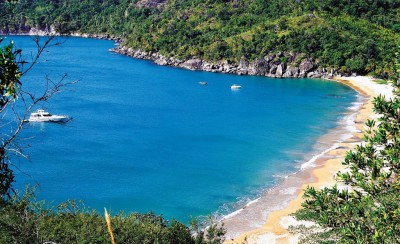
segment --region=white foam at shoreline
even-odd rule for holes
[[[346,115],[341,119],[337,122],[339,127],[339,128],[343,128],[341,132],[342,132],[338,140],[334,143],[330,147],[315,155],[311,159],[304,163],[300,167],[300,171],[304,170],[314,165],[315,162],[321,157],[325,155],[330,151],[336,149],[339,145],[339,144],[348,139],[352,137],[354,132],[360,132],[356,127],[355,119],[358,112],[365,102],[365,97],[359,94],[358,93],[356,101],[351,104],[347,109]],[[260,196],[254,200],[248,202],[244,207],[237,210],[229,214],[223,216],[220,220],[221,221],[231,218],[243,211],[245,208],[249,207],[254,203],[258,202],[261,198]],[[292,194],[293,192],[290,188],[285,190],[281,190],[283,193]],[[285,179],[294,174],[299,173],[298,172],[291,173],[280,177]],[[316,144],[322,144],[329,145],[333,142],[318,142],[317,140]],[[273,189],[274,187],[269,188]]]
[[[349,107],[349,110],[354,111],[358,111],[360,107],[364,104],[364,101],[361,101],[364,99],[360,98],[357,98],[357,102],[355,102],[352,104],[353,105]]]
[[[243,208],[240,209],[235,211],[222,217],[220,221],[219,222],[223,221],[224,220],[232,217],[238,214],[243,211]]]
[[[246,203],[244,207],[237,210],[229,214],[223,216],[220,221],[222,221],[229,218],[234,216],[238,214],[243,211],[244,208],[248,207],[253,204],[259,201],[260,199],[260,197],[257,198]]]
[[[347,133],[343,133],[340,137],[340,140],[339,140],[330,147],[324,150],[320,153],[316,155],[313,156],[310,160],[306,162],[301,165],[300,169],[303,170],[311,166],[315,163],[317,159],[321,157],[330,151],[333,150],[339,146],[339,144],[348,139],[352,137],[352,134],[359,131],[355,126],[355,120],[357,113],[361,107],[364,103],[364,99],[362,96],[358,95],[357,97],[357,101],[352,103],[352,104],[348,109],[348,111],[357,111],[346,116],[340,121],[339,120],[339,124],[344,124],[344,127]]]
[[[338,122],[340,126],[344,128],[347,133],[343,133],[340,137],[340,139],[330,147],[324,150],[320,154],[314,155],[311,159],[304,163],[300,166],[300,170],[303,170],[309,167],[313,166],[317,159],[323,156],[332,150],[337,148],[340,143],[352,137],[352,132],[358,132],[355,126],[355,120],[357,112],[355,112],[346,116]],[[244,207],[237,210],[224,216],[218,221],[222,221],[230,218],[242,212],[244,208],[248,207],[254,203],[260,200],[260,197],[257,198],[246,203]],[[358,111],[364,103],[362,96],[358,96],[357,101],[353,102],[349,108],[348,106],[348,111],[354,111]],[[280,177],[285,179],[298,172],[296,172],[285,175]],[[322,144],[331,144],[331,142],[316,142]],[[272,189],[273,187],[269,188]]]
[[[256,202],[259,201],[260,198],[258,198],[249,202],[245,205],[247,207]]]
[[[351,106],[349,107],[345,116],[338,120],[338,127],[334,129],[332,135],[336,138],[340,137],[340,139],[337,139],[333,146],[325,150],[321,153],[312,157],[311,159],[302,165],[301,170],[309,167],[305,166],[312,164],[319,157],[330,150],[334,149],[342,142],[354,136],[354,132],[360,132],[356,126],[359,122],[355,120],[357,115],[361,109],[363,105],[370,100],[370,98],[359,94],[357,101],[351,104]],[[355,88],[360,87],[363,89],[358,89],[364,92],[369,96],[376,96],[373,94],[383,94],[387,98],[392,98],[393,96],[390,86],[386,85],[381,85],[374,82],[371,77],[346,77],[342,79],[351,81],[351,87]],[[278,236],[273,232],[263,232],[261,233],[253,234],[247,237],[254,242],[255,240],[259,243],[270,243],[275,242],[275,238]],[[254,221],[259,221],[259,219],[250,219],[249,223],[254,230]],[[239,231],[235,234],[238,236],[244,233]],[[316,142],[316,146],[320,144],[324,144],[324,142]],[[272,238],[266,239],[262,239],[267,235]],[[316,148],[315,152],[321,151]],[[264,204],[260,197],[261,204]],[[330,140],[331,144],[335,140]],[[232,237],[233,235],[236,233],[232,233]],[[327,146],[325,143],[325,147]],[[233,216],[237,214],[231,215]],[[265,217],[263,220],[265,221]]]
[[[333,146],[332,146],[329,148],[316,155],[313,156],[310,160],[306,162],[301,165],[300,169],[303,170],[313,165],[317,159],[324,155],[328,152],[338,147],[339,145],[339,143],[334,143]]]
[[[361,132],[356,128],[355,124],[357,123],[355,121],[357,113],[352,113],[344,118],[344,127],[346,130],[347,131],[351,133],[350,136],[351,136],[352,133],[356,133]],[[345,137],[344,139],[342,135],[341,139],[344,140],[348,139],[349,137]]]

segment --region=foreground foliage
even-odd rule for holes
[[[43,243],[47,242],[64,243],[110,243],[110,238],[105,219],[95,211],[85,209],[84,205],[80,204],[75,201],[69,201],[60,205],[56,208],[47,206],[42,202],[36,201],[32,192],[28,191],[21,199],[14,195],[9,202],[0,208],[0,243]],[[224,232],[222,228],[212,224],[206,234],[196,225],[189,227],[175,220],[169,222],[162,217],[151,213],[143,214],[133,213],[127,214],[121,213],[111,218],[111,222],[116,242],[119,243],[222,243]]]
[[[0,106],[0,114],[2,114],[8,105],[10,103],[14,101],[17,97],[19,89],[21,85],[20,78],[22,74],[17,63],[16,59],[18,54],[21,50],[13,50],[13,44],[11,43],[1,46],[3,41],[3,40],[0,36]],[[1,207],[4,198],[9,192],[11,185],[14,180],[14,175],[12,169],[10,169],[6,153],[7,142],[10,140],[6,137],[3,137],[3,133],[0,133],[1,137],[0,152],[0,205]]]
[[[368,1],[362,0],[274,0],[270,1],[256,0],[151,0],[117,0],[59,0],[20,0],[16,3],[0,5],[0,30],[12,32],[26,32],[31,27],[46,29],[53,27],[56,31],[63,33],[73,32],[121,35],[127,39],[125,45],[145,51],[158,52],[165,56],[186,59],[194,57],[212,61],[223,60],[236,63],[241,59],[253,60],[264,57],[269,54],[283,51],[301,54],[314,59],[320,66],[337,70],[344,73],[356,72],[362,74],[370,73],[386,77],[393,74],[391,70],[395,59],[394,54],[400,43],[400,2],[391,0]],[[139,4],[143,2],[154,2],[157,7]]]
[[[395,94],[394,99],[386,100],[381,96],[374,98],[374,112],[381,116],[376,121],[370,120],[365,124],[368,128],[364,135],[364,143],[348,153],[343,164],[348,166],[349,172],[338,173],[338,179],[351,188],[347,190],[339,190],[337,186],[320,190],[309,188],[304,193],[305,202],[303,203],[304,209],[297,213],[297,218],[313,220],[329,230],[334,235],[338,235],[342,242],[355,243],[399,243],[400,237],[400,96],[400,79],[394,82]]]

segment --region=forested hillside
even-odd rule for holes
[[[25,32],[32,27],[43,29],[53,28],[59,33],[87,33],[121,35],[126,41],[124,45],[147,52],[156,52],[167,57],[174,57],[183,60],[193,58],[212,61],[223,60],[236,64],[242,59],[250,61],[281,52],[286,52],[291,54],[278,57],[280,62],[290,62],[298,66],[304,58],[310,59],[320,67],[337,70],[342,73],[356,72],[360,74],[368,73],[382,76],[386,76],[392,73],[389,67],[393,67],[394,57],[400,45],[400,1],[395,0],[221,0],[69,0],[20,0],[0,3],[0,29],[4,32]]]

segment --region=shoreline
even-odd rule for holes
[[[372,111],[371,99],[378,94],[374,90],[378,87],[384,86],[373,82],[371,77],[340,77],[342,76],[331,77],[333,73],[324,71],[315,76],[308,76],[306,71],[303,78],[318,78],[323,77],[330,80],[334,80],[350,87],[357,91],[360,97],[357,101],[362,103],[354,113],[354,131],[350,131],[349,138],[343,139],[336,138],[344,135],[346,123],[340,124],[338,128],[332,130],[336,132],[342,129],[342,134],[339,133],[328,139],[330,147],[320,150],[313,150],[318,155],[311,155],[311,159],[301,165],[298,171],[286,176],[284,180],[262,194],[262,196],[249,202],[242,208],[223,217],[221,221],[225,224],[232,219],[238,219],[235,221],[247,224],[248,228],[240,228],[239,235],[235,234],[230,237],[228,234],[226,243],[259,243],[292,242],[296,243],[298,237],[289,235],[287,229],[289,225],[295,224],[295,220],[289,215],[299,209],[302,199],[302,192],[305,187],[310,186],[319,187],[333,185],[335,182],[333,175],[336,172],[344,168],[341,164],[346,152],[361,141],[364,124],[369,117],[373,114]],[[226,64],[217,64],[218,69],[208,70],[202,66],[204,61],[200,60],[202,64],[188,65],[181,65],[184,61],[180,61],[179,65],[172,65],[169,63],[162,63],[166,58],[158,54],[149,54],[134,50],[126,53],[113,50],[109,50],[119,54],[126,55],[134,58],[151,60],[158,65],[165,65],[193,70],[213,72],[230,73],[249,75],[264,76],[250,73],[247,66],[244,70],[247,73],[241,73],[236,70],[232,71],[232,67]],[[102,35],[73,34],[68,36],[76,37],[113,40],[120,45],[118,38]],[[261,205],[266,204],[263,198],[267,195],[274,197],[272,207],[264,213]],[[245,221],[239,218],[241,214],[246,214],[251,217]],[[253,212],[254,205],[258,205],[262,212]],[[300,77],[283,77],[263,75],[267,77],[286,78],[302,78]],[[375,85],[366,85],[362,82],[369,82]],[[11,34],[14,35],[28,35],[26,34]],[[351,113],[350,106],[347,113]],[[385,92],[386,98],[389,93]],[[345,122],[344,118],[339,121]],[[211,64],[206,64],[206,68]],[[348,114],[344,117],[352,116]],[[156,60],[162,60],[161,63]],[[315,66],[312,70],[316,70]]]
[[[58,33],[53,30],[48,31],[32,28],[29,32],[17,33],[2,33],[0,29],[0,36],[14,35],[43,36],[55,36],[76,37],[97,39],[113,41],[118,45],[108,51],[138,59],[149,60],[158,65],[182,68],[194,71],[202,71],[229,74],[257,76],[262,76],[272,78],[304,78],[331,79],[338,76],[355,75],[357,74],[344,73],[335,68],[327,68],[323,67],[316,61],[309,57],[303,57],[297,65],[295,61],[299,53],[284,52],[272,53],[262,58],[259,58],[252,61],[242,58],[236,63],[225,60],[212,61],[208,60],[204,60],[194,57],[181,60],[174,57],[167,57],[157,52],[148,52],[128,47],[123,45],[125,40],[122,36],[116,36],[109,34],[92,34],[75,32],[75,33],[64,34]],[[286,58],[292,62],[283,61],[279,61],[280,58]]]
[[[174,57],[167,57],[156,51],[154,52],[148,52],[131,48],[119,43],[120,44],[116,47],[109,49],[109,51],[139,59],[152,60],[156,65],[176,67],[187,69],[194,71],[201,71],[230,74],[263,76],[271,78],[317,78],[330,79],[334,77],[344,75],[337,70],[338,69],[321,67],[312,59],[307,57],[300,60],[300,64],[296,64],[295,60],[298,53],[280,52],[273,54],[272,53],[267,56],[253,60],[248,60],[242,57],[238,63],[223,60],[213,61],[209,60],[205,60],[195,57],[185,59],[181,60]],[[286,58],[292,62],[280,61],[280,58]]]
[[[314,165],[311,167],[306,166],[295,173],[286,177],[283,182],[271,189],[258,199],[247,204],[244,208],[224,217],[223,222],[227,231],[226,243],[297,243],[299,236],[290,234],[287,229],[290,225],[305,224],[309,224],[302,221],[297,221],[290,215],[301,207],[303,190],[308,186],[312,186],[318,189],[327,186],[331,186],[337,183],[334,178],[335,173],[344,169],[342,162],[348,150],[351,149],[360,142],[363,135],[364,125],[367,119],[377,117],[372,113],[373,106],[372,101],[375,96],[382,94],[387,98],[392,96],[392,89],[390,85],[382,85],[375,83],[371,77],[357,76],[359,77],[334,77],[333,80],[349,86],[358,92],[360,97],[356,100],[361,103],[351,113],[351,106],[344,119],[340,121],[339,126],[321,138],[321,140],[331,142],[331,146],[313,157],[315,157]],[[348,126],[348,122],[352,122],[350,129]],[[338,138],[342,137],[339,141]]]

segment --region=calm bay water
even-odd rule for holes
[[[76,38],[68,38],[63,45],[51,48],[43,54],[40,62],[24,79],[24,88],[38,90],[46,75],[56,81],[66,72],[68,81],[80,80],[77,84],[68,87],[54,97],[51,101],[40,106],[55,114],[67,114],[74,119],[65,125],[43,123],[28,125],[20,137],[20,143],[32,145],[24,151],[30,155],[30,161],[17,161],[17,186],[40,183],[38,197],[57,204],[68,199],[83,199],[86,205],[101,210],[107,206],[114,214],[120,210],[146,212],[152,210],[167,217],[187,221],[189,217],[212,214],[219,210],[225,213],[232,210],[237,202],[244,199],[254,199],[262,190],[279,182],[280,177],[297,170],[303,155],[310,152],[318,138],[337,125],[344,112],[356,99],[356,92],[346,86],[333,82],[308,79],[274,79],[190,71],[176,68],[157,66],[148,61],[137,60],[109,52],[114,43],[110,41]],[[9,37],[27,54],[34,49],[34,44],[29,37]],[[243,86],[242,90],[232,91],[230,85],[235,83]],[[198,85],[199,80],[208,82],[207,86]]]

